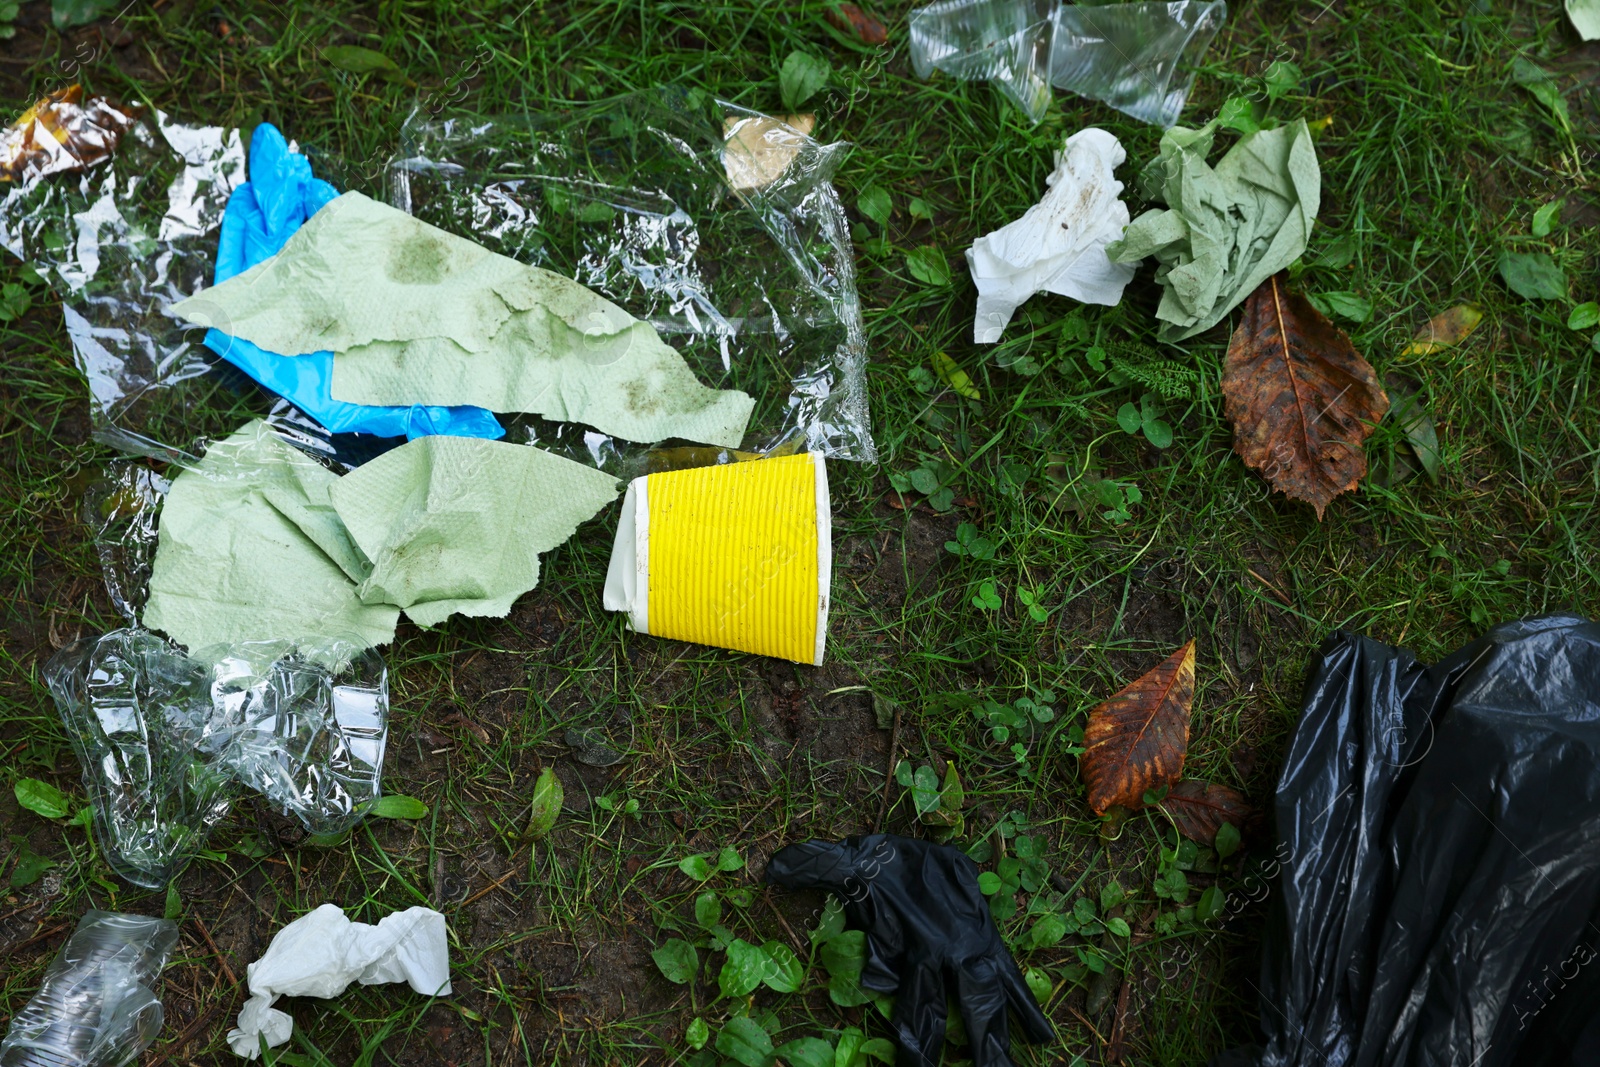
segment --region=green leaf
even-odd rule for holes
[[[892,197],[884,188],[874,185],[862,191],[858,196],[857,205],[858,210],[862,215],[875,222],[881,227],[887,227],[892,213]]]
[[[694,855],[684,858],[678,865],[680,870],[687,875],[700,881],[704,881],[710,878],[716,871],[704,855]]]
[[[718,982],[722,995],[731,998],[745,996],[761,984],[771,961],[762,948],[736,937],[726,948],[726,958],[719,973]]]
[[[182,916],[184,907],[175,881],[168,884],[165,898],[164,913],[164,918],[169,921],[178,921]]]
[[[1048,948],[1058,943],[1067,935],[1068,927],[1065,919],[1062,915],[1050,914],[1043,917],[1034,925],[1029,934],[1029,947],[1034,948]]]
[[[1158,418],[1152,418],[1145,421],[1142,426],[1146,438],[1150,444],[1158,449],[1165,449],[1173,443],[1174,437],[1174,432],[1171,426],[1163,420]]]
[[[704,1018],[696,1016],[688,1025],[685,1032],[685,1042],[693,1049],[697,1050],[703,1048],[709,1040],[709,1027]]]
[[[784,61],[779,72],[780,95],[786,109],[792,113],[818,92],[827,82],[832,69],[827,61],[797,50],[791,52]]]
[[[1244,134],[1256,133],[1261,127],[1253,116],[1253,103],[1249,98],[1236,96],[1228,99],[1219,110],[1216,122],[1225,128]]]
[[[396,63],[381,52],[363,47],[350,45],[334,45],[322,49],[322,56],[336,69],[356,74],[376,73],[388,81],[405,81],[404,74]]]
[[[539,774],[534,786],[527,835],[530,840],[539,840],[550,833],[556,822],[564,802],[564,788],[552,769],[548,767]]]
[[[52,23],[58,31],[64,30],[77,26],[89,24],[110,11],[115,6],[116,0],[52,0]]]
[[[1302,73],[1299,67],[1292,62],[1280,60],[1273,62],[1263,75],[1266,91],[1269,101],[1274,101],[1292,91],[1300,84]]]
[[[991,896],[1003,889],[1003,883],[1001,879],[996,873],[987,871],[979,873],[978,882],[980,890],[985,896]]]
[[[1024,979],[1036,1002],[1041,1006],[1046,1004],[1053,990],[1053,984],[1047,972],[1038,967],[1029,967],[1024,974]]]
[[[1544,237],[1550,234],[1564,202],[1558,199],[1540,207],[1534,213],[1532,220],[1531,232],[1534,237]]]
[[[1120,937],[1127,938],[1131,936],[1131,929],[1125,919],[1118,917],[1113,917],[1105,920],[1105,926],[1108,931],[1114,935]]]
[[[0,322],[10,322],[24,315],[32,304],[32,298],[25,287],[17,283],[6,283],[0,290]]]
[[[652,952],[652,958],[664,977],[672,983],[682,985],[692,980],[698,969],[698,955],[695,947],[685,940],[674,937]]]
[[[1430,481],[1437,483],[1441,467],[1441,457],[1436,427],[1417,392],[1400,382],[1391,382],[1388,391],[1391,402],[1391,415],[1398,420]],[[1237,847],[1237,830],[1233,843]]]
[[[1224,822],[1219,826],[1214,843],[1214,847],[1220,859],[1225,860],[1237,851],[1240,845],[1240,832],[1232,823]]]
[[[47,869],[56,865],[55,861],[35,853],[26,840],[14,837],[18,844],[15,861],[8,881],[13,888],[22,888],[33,884],[39,880]]]
[[[893,1043],[885,1038],[872,1038],[867,1040],[861,1045],[860,1054],[876,1059],[885,1064],[894,1064],[896,1057],[896,1052]]]
[[[722,914],[722,904],[715,891],[706,891],[697,896],[695,903],[695,914],[697,923],[704,929],[709,930],[720,922]]]
[[[1569,315],[1567,323],[1568,328],[1575,331],[1586,330],[1600,324],[1600,303],[1592,301],[1575,306]]]
[[[827,1041],[816,1037],[804,1037],[784,1044],[776,1049],[776,1055],[792,1067],[835,1067],[835,1050]]]
[[[830,896],[819,919],[817,927],[809,935],[812,944],[824,943],[845,931],[845,919],[842,907],[836,898]]]
[[[377,817],[410,820],[421,819],[428,814],[429,809],[424,803],[412,797],[397,794],[381,796],[369,810],[369,815]]]
[[[915,197],[909,202],[908,211],[913,218],[925,220],[932,220],[934,216],[932,209],[922,198]]]
[[[1562,131],[1570,133],[1571,128],[1568,107],[1552,75],[1520,55],[1514,59],[1512,66],[1513,80],[1526,89],[1552,113]]]
[[[721,872],[730,872],[738,870],[745,866],[745,862],[737,850],[730,846],[723,846],[718,855],[716,865],[717,870]]]
[[[1221,915],[1225,906],[1226,900],[1225,894],[1216,886],[1208,887],[1202,894],[1195,909],[1196,918],[1201,921],[1209,921]]]
[[[1332,291],[1319,294],[1320,300],[1327,308],[1332,316],[1358,323],[1364,323],[1370,320],[1374,309],[1371,301],[1351,291]]]
[[[70,802],[67,796],[51,784],[34,778],[24,778],[17,781],[14,786],[15,798],[20,806],[47,819],[65,818],[70,812]]]
[[[1358,245],[1354,234],[1345,234],[1336,238],[1327,245],[1315,261],[1317,266],[1333,269],[1341,269],[1353,262],[1358,250]]]
[[[1126,893],[1120,883],[1113,881],[1102,888],[1100,895],[1100,902],[1102,911],[1107,911],[1123,903],[1126,898]]]
[[[1549,255],[1544,253],[1523,253],[1501,252],[1498,263],[1499,273],[1509,288],[1522,297],[1529,299],[1565,299],[1567,295],[1567,279],[1564,273]]]
[[[942,286],[950,282],[952,275],[947,257],[941,248],[929,245],[914,249],[906,254],[905,259],[908,270],[915,279],[927,285]]]
[[[942,351],[934,353],[931,361],[939,379],[959,395],[974,400],[981,400],[981,394],[968,374],[950,357]]]
[[[760,947],[770,963],[761,981],[772,990],[782,993],[798,992],[804,982],[805,968],[796,955],[787,945],[770,939]]]
[[[911,789],[916,812],[920,815],[937,810],[940,802],[938,778],[932,768],[926,765],[916,768]]]
[[[1123,404],[1117,411],[1117,422],[1126,434],[1136,435],[1141,431],[1143,419],[1139,410],[1132,402]]]
[[[925,495],[930,495],[939,488],[937,473],[925,467],[920,467],[909,472],[908,479],[912,488]]]
[[[736,1016],[728,1021],[716,1038],[716,1050],[745,1067],[767,1067],[774,1062],[775,1054],[771,1039],[767,1031],[751,1018]]]

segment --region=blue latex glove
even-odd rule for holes
[[[400,406],[360,405],[331,398],[332,351],[324,351],[303,355],[281,355],[265,351],[253,343],[212,329],[207,332],[203,343],[265,387],[289,400],[331,432],[358,432],[387,437],[439,434],[497,439],[506,432],[490,412],[476,407]],[[327,182],[313,178],[308,158],[290,151],[282,134],[272,124],[261,123],[252,136],[249,161],[249,180],[234,190],[227,205],[221,227],[214,281],[217,285],[276,254],[309,217],[340,194]]]

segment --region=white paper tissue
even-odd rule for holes
[[[1128,206],[1118,198],[1124,185],[1113,177],[1113,171],[1127,156],[1116,136],[1092,126],[1070,136],[1056,158],[1056,167],[1047,180],[1049,187],[1041,201],[1012,223],[977,240],[966,253],[971,275],[979,292],[974,327],[975,343],[995,343],[1017,307],[1037,292],[1048,291],[1092,304],[1116,305],[1134,272],[1133,266],[1111,263],[1104,246],[1121,236],[1130,219]]]
[[[338,906],[326,903],[277,932],[264,955],[247,967],[250,995],[227,1039],[236,1055],[251,1059],[259,1057],[259,1035],[265,1035],[268,1046],[275,1047],[289,1040],[294,1025],[291,1016],[270,1006],[281,996],[313,996],[325,999],[341,995],[352,982],[368,985],[406,981],[415,992],[429,996],[450,994],[447,930],[444,915],[429,908],[415,907],[389,915],[375,925],[350,921]]]

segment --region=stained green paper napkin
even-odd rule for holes
[[[453,614],[502,617],[516,598],[538,583],[540,554],[567,541],[579,525],[617,497],[617,481],[612,476],[532,447],[473,438],[432,436],[416,439],[359,467],[331,486],[332,503],[358,546],[374,564],[359,593],[367,602],[399,604],[416,623],[433,626]]]
[[[391,605],[363,603],[354,579],[363,576],[368,564],[335,514],[327,490],[338,478],[279,438],[266,424],[254,420],[225,440],[214,443],[198,466],[177,475],[161,510],[144,625],[164,632],[203,659],[207,649],[250,641],[293,641],[311,655],[343,639],[367,648],[392,640],[400,612]]]
[[[1121,239],[1106,246],[1113,262],[1134,263],[1153,254],[1161,264],[1155,276],[1164,289],[1157,313],[1162,341],[1179,341],[1214,326],[1267,278],[1291,265],[1304,252],[1320,202],[1320,173],[1308,127],[1303,119],[1283,127],[1245,135],[1213,168],[1205,162],[1213,140],[1213,125],[1197,130],[1174,126],[1163,135],[1159,154],[1141,178],[1141,187],[1168,207],[1144,212],[1127,227]]]
[[[746,393],[708,388],[653,328],[571,279],[512,260],[352,191],[323,206],[274,257],[175,306],[182,318],[253,342],[265,350],[286,355],[334,351],[333,398],[373,404],[470,404],[496,411],[524,411],[585,424],[626,439],[649,442],[677,437],[723,446],[739,445],[755,402]]]

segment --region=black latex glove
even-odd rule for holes
[[[979,887],[977,865],[959,849],[894,835],[876,834],[849,838],[839,843],[812,841],[785,847],[773,856],[766,869],[766,881],[788,889],[823,888],[841,897],[848,926],[866,932],[866,958],[860,982],[866,990],[897,995],[892,1019],[899,1041],[898,1067],[938,1067],[944,1043],[948,997],[953,993],[961,1010],[975,1067],[1011,1067],[1007,1007],[1017,1012],[1025,1036],[1035,1044],[1051,1040],[1055,1034],[1002,941]]]

